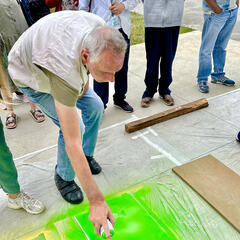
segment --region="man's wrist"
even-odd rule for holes
[[[89,200],[90,205],[93,205],[104,202],[105,200],[102,194],[100,193],[95,195],[94,195],[90,197],[89,197],[88,201]]]

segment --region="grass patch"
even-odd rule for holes
[[[144,43],[145,39],[144,38],[144,19],[143,15],[133,12],[131,12],[131,32],[130,45],[136,45],[134,44]],[[181,26],[180,30],[180,34],[189,32],[194,31],[193,29]]]
[[[144,41],[144,20],[143,15],[132,12],[131,13],[131,32],[130,45],[134,45],[136,44],[143,43]]]
[[[187,27],[181,26],[180,29],[180,34],[181,34],[194,31],[195,30]]]

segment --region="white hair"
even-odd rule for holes
[[[113,28],[109,27],[97,26],[99,27],[94,28],[86,37],[84,40],[83,45],[82,47],[88,49],[90,56],[90,61],[92,62],[97,61],[98,58],[101,53],[105,50],[109,50],[115,54],[117,55],[121,53],[126,51],[127,45],[127,44],[124,38],[121,33],[117,30]]]

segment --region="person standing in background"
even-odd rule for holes
[[[50,9],[46,6],[45,1],[46,0],[28,0],[29,2],[29,7],[31,15],[33,19],[34,23],[40,19],[41,18],[49,14],[50,14]]]
[[[174,105],[174,100],[171,95],[171,91],[169,87],[172,82],[172,66],[176,51],[177,48],[179,32],[183,14],[184,6],[184,0],[144,0],[144,11],[145,33],[145,43],[147,63],[147,68],[145,76],[145,82],[146,88],[142,96],[141,105],[143,107],[149,107],[154,94],[158,91],[159,95],[166,105],[170,106]],[[159,76],[159,66],[160,68],[160,79]]]
[[[115,85],[114,83],[115,92],[113,96],[114,105],[119,108],[120,108],[126,112],[133,112],[133,107],[125,100],[127,91],[127,87],[128,77],[127,78],[128,70],[128,66],[130,46],[130,30],[131,24],[130,11],[134,9],[138,5],[139,1],[137,0],[122,0],[116,1],[108,0],[104,1],[100,0],[81,0],[79,3],[79,10],[83,10],[88,11],[97,15],[103,18],[107,24],[107,25],[119,30],[128,44],[126,52],[123,66],[121,70],[115,74]],[[109,98],[109,83],[100,83],[94,80],[94,90],[102,100],[105,108],[106,109]]]
[[[15,0],[10,0],[6,1],[4,0],[0,0],[0,33],[5,44],[6,55],[8,54],[13,45],[17,40],[20,36],[28,27],[27,23],[25,19],[19,3]],[[17,117],[13,109],[12,99],[8,97],[5,87],[1,88],[1,93],[4,101],[6,105],[7,109],[6,123],[5,124],[6,128],[11,129],[16,128],[17,124]],[[37,108],[35,104],[29,102],[31,108],[30,113],[34,120],[39,123],[44,121],[45,117],[41,110]],[[11,93],[17,92],[16,96],[20,96],[23,100],[23,95],[14,84],[9,76],[6,68],[4,68],[6,77],[5,76],[6,85]],[[7,58],[5,63],[7,66]]]
[[[197,76],[197,80],[199,91],[203,93],[209,93],[209,87],[207,83],[209,75],[211,75],[211,82],[221,84],[227,86],[234,86],[235,82],[225,76],[224,68],[225,64],[226,56],[226,48],[228,43],[237,19],[238,10],[239,4],[239,0],[202,0],[202,7],[204,14],[204,22],[202,34],[202,40],[199,55],[199,67]],[[212,73],[212,55],[213,57],[213,63],[214,67]]]

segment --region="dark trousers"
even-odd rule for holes
[[[145,76],[145,81],[146,89],[144,92],[142,97],[152,97],[158,91],[161,96],[165,94],[171,94],[169,87],[172,81],[172,65],[175,55],[177,47],[180,26],[175,27],[159,28],[155,28],[149,27],[145,28],[145,44],[147,63],[147,68]],[[159,76],[159,64],[160,66],[160,79]]]
[[[20,192],[20,188],[19,184],[17,180],[17,171],[13,161],[12,155],[9,149],[6,144],[3,130],[3,126],[0,118],[0,185],[5,193],[14,194],[18,193]]]
[[[127,89],[127,84],[128,64],[129,58],[130,44],[130,40],[126,34],[124,33],[122,29],[119,29],[119,30],[123,36],[127,43],[127,48],[123,65],[122,69],[115,74],[115,82],[114,86],[115,90],[115,94],[113,95],[113,99],[115,103],[123,101],[126,97]],[[109,84],[108,82],[104,82],[100,83],[95,80],[94,81],[94,90],[97,94],[102,100],[105,108],[107,104],[109,99]]]

